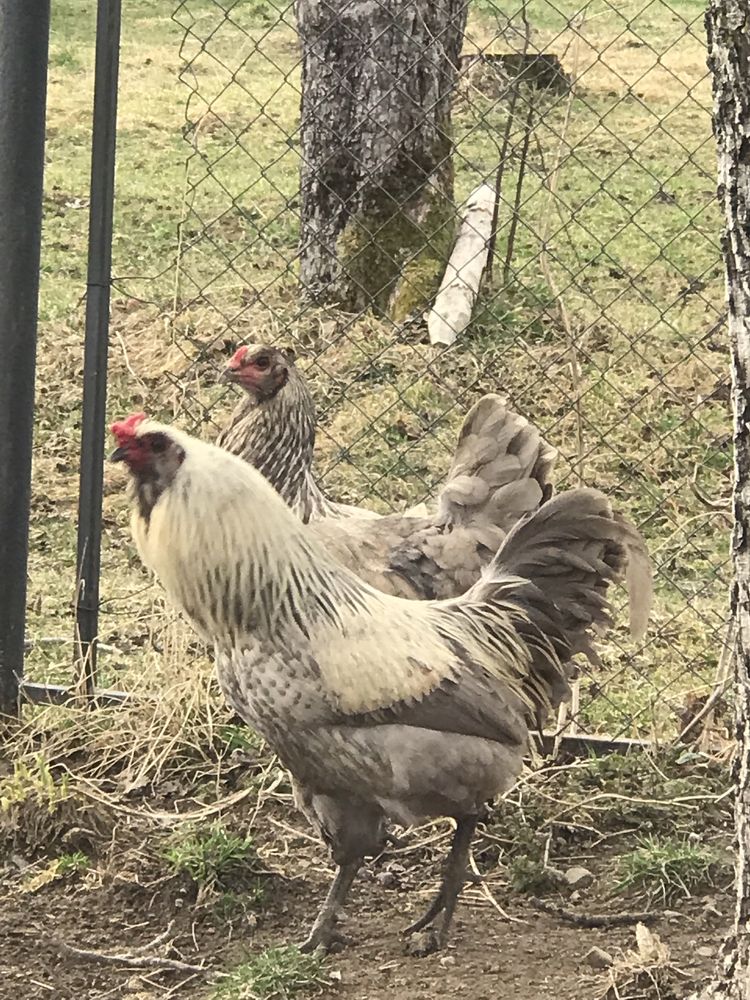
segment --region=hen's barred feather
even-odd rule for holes
[[[568,696],[573,656],[580,651],[596,663],[595,634],[610,624],[609,586],[625,580],[629,586],[632,628],[640,636],[648,616],[651,584],[647,553],[637,530],[613,512],[608,498],[592,489],[565,492],[517,523],[479,581],[462,596],[440,601],[411,602],[380,592],[334,561],[256,470],[233,455],[148,420],[137,427],[134,449],[147,450],[152,438],[171,442],[146,468],[141,458],[130,460],[134,476],[133,534],[144,562],[157,573],[169,595],[216,650],[220,683],[233,709],[266,738],[297,780],[299,801],[327,839],[344,874],[380,846],[386,816],[406,825],[429,816],[450,815],[471,826],[486,800],[510,787],[520,769],[529,731]],[[340,888],[351,881],[342,874],[334,899],[322,913],[313,939],[330,939]],[[154,506],[144,515],[145,496]]]

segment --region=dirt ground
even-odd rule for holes
[[[166,930],[172,920],[174,944],[165,954],[188,963],[226,969],[263,949],[301,940],[325,888],[325,874],[308,868],[302,878],[269,877],[267,899],[260,910],[231,921],[196,903],[194,887],[181,876],[163,876],[133,855],[119,872],[104,871],[52,882],[32,892],[24,888],[24,875],[11,858],[0,882],[0,1000],[96,1000],[119,997],[147,1000],[174,996],[204,998],[215,988],[205,976],[183,972],[142,970],[111,961],[105,964],[69,952],[65,946],[132,955]],[[604,996],[608,986],[607,973],[594,971],[584,958],[594,945],[618,958],[635,946],[634,926],[598,929],[578,927],[536,910],[528,896],[492,891],[497,903],[506,909],[508,921],[476,886],[468,889],[457,913],[452,941],[445,953],[420,959],[404,955],[400,930],[426,904],[438,869],[405,871],[383,860],[363,872],[350,901],[343,930],[353,939],[347,949],[326,959],[320,995],[352,1000],[451,997],[467,992],[476,1000],[547,997],[563,1000]],[[716,888],[707,896],[687,899],[662,911],[652,927],[670,953],[669,967],[653,996],[683,997],[710,972],[731,914],[731,898]],[[583,914],[643,909],[642,901],[609,897],[598,879],[578,903],[564,905]],[[649,994],[626,976],[617,983],[621,999]],[[164,950],[152,949],[146,953],[165,955]]]

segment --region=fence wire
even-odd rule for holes
[[[127,368],[150,411],[213,439],[239,397],[216,377],[239,344],[263,342],[293,348],[319,408],[315,472],[328,497],[386,513],[434,497],[448,469],[460,423],[470,404],[486,392],[500,392],[560,451],[554,482],[559,490],[581,483],[605,489],[644,532],[654,560],[657,596],[646,642],[635,648],[622,623],[606,642],[603,669],[585,673],[568,727],[611,737],[676,738],[712,697],[712,726],[725,724],[729,506],[731,445],[723,280],[702,6],[692,0],[567,5],[539,0],[469,0],[458,65],[452,66],[447,187],[460,216],[482,183],[498,195],[490,259],[470,323],[449,349],[430,345],[421,273],[412,267],[422,250],[404,256],[385,213],[364,235],[386,263],[382,284],[374,291],[360,254],[353,274],[336,277],[359,291],[340,306],[332,287],[300,288],[300,261],[305,268],[304,190],[299,186],[306,140],[301,114],[303,50],[294,6],[262,0],[183,0],[172,15],[181,35],[179,82],[186,100],[182,134],[187,154],[181,184],[164,193],[181,217],[172,257],[145,278],[120,262],[112,330],[123,351],[113,363]],[[408,57],[428,4],[422,0],[376,0],[372,22],[387,15],[404,36],[404,58],[387,61],[393,111],[420,71],[428,76],[443,42],[434,33],[421,56]],[[115,665],[130,627],[119,601],[121,542],[105,551],[102,626],[105,671]],[[454,237],[452,217],[423,214],[412,227],[443,268]],[[357,115],[382,119],[382,109],[363,105],[357,66],[335,82],[355,107],[347,128],[357,129]],[[415,274],[407,309],[393,310],[395,282]],[[363,176],[336,191],[339,212],[367,186]],[[392,211],[411,203],[416,191],[407,182]],[[342,21],[364,5],[342,3],[332,13]],[[350,136],[329,134],[330,158]],[[430,117],[439,99],[428,94],[421,109]],[[398,135],[413,162],[413,135]],[[711,736],[705,717],[690,733]],[[131,578],[130,596],[147,581]]]

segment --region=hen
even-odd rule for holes
[[[316,430],[316,412],[313,398],[304,379],[292,361],[278,348],[265,345],[247,345],[237,350],[222,374],[222,381],[239,384],[247,393],[234,410],[228,424],[217,438],[217,444],[255,466],[268,480],[305,523],[324,517],[356,516],[374,518],[377,514],[364,508],[333,502],[320,490],[312,471]]]
[[[638,532],[613,511],[607,497],[591,489],[564,492],[514,526],[484,576],[465,595],[448,601],[406,601],[377,591],[335,562],[254,468],[224,451],[138,414],[112,426],[118,445],[111,459],[125,461],[131,473],[132,531],[140,556],[161,581],[170,598],[216,652],[219,681],[230,706],[268,741],[295,778],[296,800],[329,844],[338,871],[304,948],[328,947],[337,939],[336,916],[365,857],[379,853],[388,817],[406,826],[437,815],[455,818],[456,828],[440,892],[426,913],[409,931],[430,927],[430,948],[444,945],[465,872],[472,836],[486,802],[511,787],[520,770],[529,732],[567,696],[574,654],[582,653],[595,662],[594,634],[610,623],[607,595],[613,582],[628,580],[632,632],[644,632],[652,593],[648,558]]]
[[[419,516],[413,512],[378,517],[365,509],[334,504],[323,496],[313,477],[312,466],[316,419],[313,400],[300,372],[278,349],[267,346],[240,347],[230,362],[225,377],[242,385],[247,394],[216,443],[255,466],[308,525],[311,536],[324,545],[329,554],[378,589],[397,596],[421,599],[456,597],[474,583],[518,518],[537,507],[551,494],[550,476],[557,454],[526,419],[510,411],[501,397],[487,394],[474,405],[465,418],[449,475],[440,493],[436,513]]]

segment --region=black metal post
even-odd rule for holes
[[[108,345],[115,165],[117,102],[121,13],[121,0],[98,0],[91,177],[82,428],[79,497],[77,564],[78,568],[76,652],[84,673],[86,692],[93,696],[96,680],[96,643],[98,631],[100,557]]]
[[[18,689],[23,670],[34,394],[35,355],[37,330],[50,0],[0,0],[0,597],[0,714],[16,714],[18,703]]]

